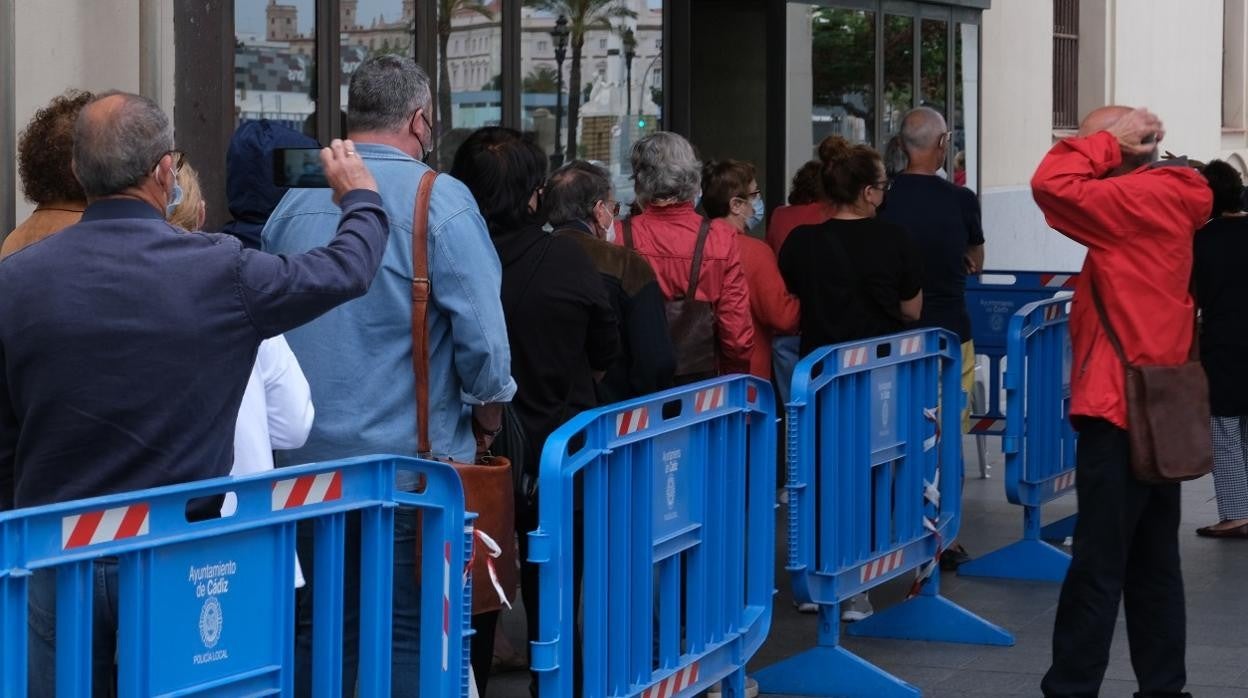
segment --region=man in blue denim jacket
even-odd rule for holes
[[[431,97],[428,75],[411,59],[385,54],[366,61],[353,74],[349,89],[348,125],[357,149],[378,181],[392,232],[377,278],[367,294],[286,335],[308,379],[317,413],[307,444],[301,449],[278,452],[279,466],[376,453],[417,454],[416,413],[411,352],[412,217],[418,183],[429,168],[420,161],[434,145],[428,116]],[[501,404],[510,401],[517,388],[510,375],[510,354],[500,297],[501,266],[473,197],[465,186],[445,174],[437,178],[430,201],[428,251],[432,292],[427,327],[430,350],[430,436],[435,457],[469,462],[488,445],[501,422]],[[393,683],[395,694],[415,695],[419,665],[419,599],[415,581],[415,518],[409,509],[396,516]],[[326,189],[295,189],[285,196],[261,233],[264,250],[289,255],[319,245],[330,238],[339,215]],[[346,568],[343,693],[350,696],[354,689],[358,643],[359,537],[349,528]],[[300,597],[296,666],[297,694],[308,695],[312,578]],[[300,531],[300,555],[312,555],[311,530]]]

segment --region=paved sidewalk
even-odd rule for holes
[[[921,688],[924,696],[935,698],[970,696],[1039,696],[1039,680],[1049,664],[1051,630],[1060,585],[962,578],[947,573],[942,581],[945,596],[1011,631],[1017,644],[1010,648],[843,637],[844,646],[871,662]],[[1183,522],[1180,534],[1188,605],[1188,688],[1196,698],[1248,698],[1248,562],[1248,541],[1217,541],[1195,537],[1194,529],[1217,520],[1211,477],[1183,485]],[[1021,509],[1005,502],[1000,454],[992,453],[992,478],[980,481],[977,471],[968,461],[962,541],[973,556],[1013,542],[1021,528]],[[785,531],[784,510],[778,512],[777,598],[771,636],[750,666],[757,669],[815,645],[815,617],[795,612],[783,566]],[[1131,697],[1136,687],[1126,645],[1125,624],[1121,617],[1102,694],[1104,698]],[[522,698],[527,695],[527,673],[496,674],[490,685],[489,698]],[[877,610],[901,599],[909,584],[908,576],[872,593]],[[1046,507],[1046,522],[1074,511],[1073,495]],[[518,642],[522,637],[522,620],[513,615],[504,626]],[[973,461],[974,448],[968,439],[967,452]]]

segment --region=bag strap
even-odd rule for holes
[[[428,217],[431,193],[438,172],[430,170],[423,175],[418,188],[412,220],[412,357],[417,415],[418,456],[427,457],[432,451],[429,430],[429,350],[427,332],[428,304],[431,292],[428,265]]]
[[[1089,276],[1090,286],[1093,300],[1098,316],[1110,342],[1123,365],[1129,367],[1131,366],[1127,359],[1119,338],[1110,323],[1094,278],[1090,273]]]
[[[623,234],[625,247],[630,250],[635,250],[633,239],[631,222],[632,216],[630,216],[623,221]]]
[[[693,302],[698,285],[706,241],[709,236],[709,231],[711,222],[710,218],[703,218],[695,245],[691,268],[689,285],[685,298],[686,303]]]

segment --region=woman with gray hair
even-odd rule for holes
[[[673,333],[678,355],[677,382],[689,382],[718,374],[747,373],[754,340],[748,291],[734,228],[724,220],[709,221],[695,210],[693,201],[700,189],[701,165],[691,145],[682,136],[667,132],[656,132],[637,141],[631,155],[635,191],[641,212],[620,224],[615,238],[650,261],[669,309],[669,323],[676,318],[677,301],[685,299],[693,286],[693,300],[710,306],[714,319],[713,368],[690,370],[689,342]]]

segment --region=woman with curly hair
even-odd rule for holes
[[[25,198],[36,205],[35,211],[5,238],[0,254],[3,258],[62,229],[78,222],[86,206],[85,195],[71,168],[74,126],[80,111],[95,96],[90,92],[71,90],[55,98],[43,109],[38,110],[21,135],[18,146],[18,166]]]

